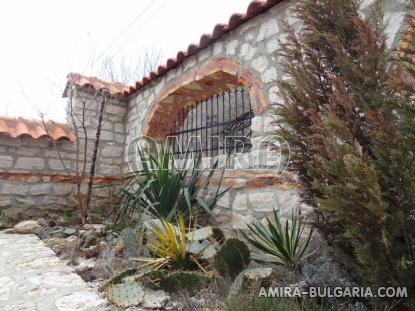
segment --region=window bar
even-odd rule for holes
[[[211,131],[210,129],[211,135],[210,140],[212,144],[210,148],[210,154],[211,158],[213,156],[213,152],[214,146],[212,139],[213,135],[214,122],[213,113],[213,100],[214,96],[212,96],[210,100],[210,104],[211,126],[210,124]]]
[[[199,148],[201,151],[202,157],[203,155],[203,138],[202,140],[203,132],[203,105],[202,107],[203,102],[201,101],[198,106],[199,106],[200,114],[200,126],[199,124],[200,130],[200,144]]]
[[[175,138],[176,142],[176,150],[177,154],[179,154],[180,144],[179,134],[176,133],[180,131],[180,110],[178,113],[178,116],[176,124]]]
[[[231,90],[229,90],[228,93],[228,109],[229,119],[226,121],[230,122],[232,120],[231,105],[232,107],[231,102]],[[232,148],[231,150],[228,150],[229,153],[233,150],[233,146],[229,148]]]
[[[205,114],[205,156],[208,156],[208,123],[207,106],[208,98],[206,98],[204,102],[205,110],[204,108]]]
[[[241,88],[241,92],[242,108],[242,115],[245,115],[245,107],[244,92],[244,88]],[[242,131],[242,135],[243,137],[245,133],[245,129],[243,126]]]
[[[182,132],[185,128],[185,108],[183,108],[182,111],[182,118],[181,122],[182,126],[182,130],[181,130]],[[184,133],[180,133],[182,134],[179,134],[181,141],[181,146],[182,144],[181,151],[181,155],[183,155],[184,147]]]
[[[185,155],[186,153],[186,159],[188,156],[187,151],[189,150],[187,149],[189,145],[189,133],[190,135],[189,130],[189,106],[187,106],[186,109],[186,140],[185,145],[186,151]]]
[[[193,103],[190,107],[190,124],[191,122],[189,130],[194,128],[194,107]],[[192,133],[193,132],[189,132],[189,144],[190,150],[188,151],[193,151]]]
[[[242,108],[242,114],[244,117],[245,113],[245,107],[244,90],[245,92],[244,88],[241,88],[241,92]],[[242,132],[241,134],[244,138],[245,136],[246,129],[245,126],[245,120],[243,120],[243,124],[241,132]],[[250,119],[250,114],[248,117],[249,121]]]
[[[224,132],[225,126],[225,92],[222,92],[222,133]],[[222,147],[223,151],[223,154],[226,154],[225,139],[225,133],[223,136],[223,143]]]
[[[249,119],[249,123],[248,121],[249,127],[249,138],[252,138],[252,127],[251,129],[252,121],[253,112],[252,110],[250,96],[247,96],[247,99],[249,107],[249,114],[250,112]]]
[[[235,88],[234,92],[235,104],[235,118],[239,117],[238,116],[238,88]],[[237,149],[235,150],[237,154],[239,150],[239,145],[238,141],[235,147]],[[235,133],[235,135],[238,135],[239,134],[236,130]]]
[[[195,111],[195,121],[196,137],[195,148],[195,152],[197,152],[198,148],[198,131],[199,133],[198,124],[198,107],[197,102],[194,107]]]
[[[218,137],[215,139],[217,139],[216,146],[216,154],[218,157],[219,153],[219,148],[220,148],[219,144],[219,94],[220,93],[216,94],[216,134]]]

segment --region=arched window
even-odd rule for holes
[[[245,87],[235,87],[226,91],[222,91],[200,101],[187,104],[178,112],[171,129],[168,135],[170,139],[174,153],[179,157],[187,152],[192,152],[201,151],[203,156],[217,156],[223,154],[229,154],[245,152],[249,152],[251,148],[251,120],[254,116],[251,104],[249,93]]]

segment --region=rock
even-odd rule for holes
[[[62,232],[64,235],[69,236],[74,235],[77,231],[76,229],[72,228],[65,228]]]
[[[67,237],[61,232],[65,229],[62,227],[58,226],[54,226],[50,228],[45,228],[42,232],[42,236],[45,238],[50,238],[54,237],[59,238],[63,238]]]
[[[78,262],[78,265],[74,267],[74,270],[79,274],[81,274],[89,270],[92,270],[95,266],[95,261],[90,259],[86,259],[80,258]]]
[[[68,251],[71,247],[76,237],[62,238],[56,237],[52,237],[54,238],[45,239],[44,242],[47,246],[51,248],[57,255],[62,255],[68,252]]]
[[[48,226],[51,227],[56,227],[58,224],[53,220],[49,220],[48,222]]]
[[[81,233],[81,243],[84,248],[88,248],[96,244],[97,242],[97,238],[94,233],[93,231],[85,231]]]
[[[192,231],[187,233],[186,236],[190,241],[196,241],[205,240],[207,239],[213,235],[213,231],[212,227],[203,227],[203,228]]]
[[[118,256],[119,255],[123,253],[125,249],[125,244],[124,246],[123,240],[119,239],[121,240],[118,240],[115,246],[115,252]]]
[[[257,291],[258,288],[263,287],[267,287],[271,286],[272,281],[275,275],[273,268],[262,267],[260,268],[255,268],[247,269],[243,271],[237,276],[232,285],[229,291],[228,297],[230,296],[234,296],[244,291],[244,292]]]
[[[41,218],[37,219],[38,224],[43,227],[46,228],[48,227],[48,223],[44,218]]]
[[[141,305],[142,308],[154,310],[155,309],[164,309],[165,304],[166,305],[170,298],[170,296],[166,294],[166,292],[162,290],[156,290],[146,289],[145,292],[144,299]]]
[[[62,226],[64,226],[68,225],[67,221],[66,220],[63,216],[59,216],[57,219],[57,223]]]
[[[14,232],[20,234],[35,234],[39,232],[42,228],[37,221],[31,220],[27,220],[29,221],[25,221],[21,222],[14,226]]]
[[[95,231],[95,232],[98,237],[103,237],[105,235],[106,229],[105,225],[101,224],[92,224],[91,227],[92,225],[92,230]]]

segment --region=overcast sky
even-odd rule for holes
[[[226,23],[231,14],[237,12],[245,12],[250,0],[212,0],[206,1],[184,0],[120,0],[116,1],[100,0],[76,0],[66,1],[38,0],[2,1],[0,11],[0,37],[2,41],[0,52],[0,67],[1,71],[0,82],[0,115],[19,116],[30,118],[38,118],[37,107],[47,114],[47,118],[63,122],[65,101],[61,96],[68,72],[79,72],[86,75],[95,75],[103,59],[107,57],[113,58],[116,63],[123,59],[128,63],[133,63],[147,50],[162,51],[162,63],[170,57],[174,57],[179,50],[186,49],[190,43],[198,42],[202,33],[211,33],[216,23]],[[95,61],[91,69],[91,57]]]

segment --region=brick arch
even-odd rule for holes
[[[252,108],[255,115],[259,115],[265,110],[266,106],[265,99],[261,91],[261,83],[252,73],[240,64],[231,59],[222,57],[214,59],[206,64],[179,76],[169,84],[165,86],[156,99],[152,104],[150,111],[145,120],[145,125],[143,133],[156,139],[163,140],[169,132],[178,112],[183,108],[217,93],[233,87],[243,86],[247,87],[251,98]]]

